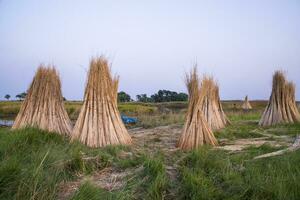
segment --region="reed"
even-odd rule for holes
[[[28,90],[27,95],[23,103],[13,125],[12,129],[18,129],[26,127],[35,127],[51,132],[56,132],[63,135],[70,135],[71,131],[71,123],[67,113],[64,107],[63,96],[62,96],[60,79],[58,74],[54,67],[50,65],[48,66],[40,65]]]
[[[189,74],[186,74],[186,83],[188,90],[189,94],[189,98],[188,109],[186,117],[186,121],[184,126],[182,135],[181,135],[177,144],[178,147],[184,150],[188,150],[195,149],[199,147],[204,144],[217,145],[217,141],[210,127],[206,121],[201,109],[203,104],[204,95],[206,88],[204,87],[200,88],[200,80],[197,72],[196,65]]]
[[[209,126],[213,131],[218,130],[223,128],[227,125],[226,124],[230,123],[228,119],[223,110],[220,99],[219,94],[219,88],[217,84],[212,77],[207,77],[205,76],[202,81],[201,88],[201,92],[203,96],[203,100],[201,108],[203,115]]]
[[[273,81],[272,92],[267,106],[260,120],[259,125],[262,126],[267,126],[284,123],[291,123],[300,122],[300,115],[296,105],[295,96],[295,87],[294,83],[287,81],[283,72],[277,70],[273,76]]]
[[[242,109],[245,110],[251,110],[252,108],[252,107],[248,99],[248,96],[246,96],[244,101],[242,105]]]
[[[72,133],[72,140],[78,140],[84,144],[91,147],[102,147],[108,145],[127,144],[131,144],[131,138],[126,129],[121,119],[117,105],[117,93],[119,78],[117,77],[112,77],[109,64],[106,58],[102,56],[97,58],[92,59],[90,63],[90,67],[88,75],[88,79],[85,91],[84,100],[80,113]]]

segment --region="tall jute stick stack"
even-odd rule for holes
[[[251,110],[252,108],[252,107],[248,99],[248,96],[246,96],[244,101],[242,105],[242,109],[245,110]]]
[[[52,132],[56,132],[63,135],[69,135],[71,132],[71,123],[67,113],[64,107],[63,99],[61,89],[61,85],[59,77],[57,72],[54,67],[50,66],[46,67],[41,65],[38,69],[34,78],[31,84],[26,97],[22,105],[14,123],[12,128],[17,129],[30,126],[35,127]]]
[[[273,77],[273,81],[272,92],[267,106],[260,120],[259,125],[264,126],[268,126],[283,123],[289,123],[300,122],[300,115],[296,105],[295,98],[295,85],[291,82],[287,82],[284,75],[282,71],[276,71]]]
[[[200,89],[200,81],[197,73],[196,66],[190,73],[186,75],[186,84],[188,89],[189,95],[189,102],[186,120],[184,127],[183,132],[177,144],[178,147],[184,150],[189,150],[197,148],[204,144],[217,145],[217,141],[212,131],[206,121],[201,110],[203,102],[204,94],[203,90],[206,90],[206,88]]]
[[[121,119],[117,106],[118,77],[112,78],[108,62],[103,56],[96,58],[91,60],[88,76],[88,81],[86,86],[83,105],[72,134],[72,140],[76,139],[91,147],[102,147],[107,145],[126,144],[131,144],[131,138],[126,129]]]
[[[201,93],[203,93],[203,101],[201,111],[202,109],[203,115],[209,126],[213,131],[216,130],[223,128],[227,125],[226,124],[230,123],[223,110],[220,99],[219,94],[219,88],[217,84],[212,77],[204,77],[203,81],[202,79]]]

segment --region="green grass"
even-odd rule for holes
[[[169,183],[167,178],[166,171],[163,161],[163,159],[159,157],[158,157],[150,159],[146,159],[143,165],[144,166],[144,170],[142,176],[147,178],[145,182],[143,184],[143,188],[144,186],[146,192],[145,197],[148,197],[145,199],[158,200],[163,199],[164,196]]]
[[[140,199],[159,200],[163,199],[169,184],[164,165],[161,155],[155,158],[152,158],[144,155],[142,165],[142,171],[140,171],[127,178],[125,186],[119,190],[111,191],[106,191],[101,188],[97,187],[94,183],[88,182],[83,183],[78,190],[71,199],[74,200],[81,200],[86,199],[99,200],[114,199],[123,200]]]
[[[2,118],[6,118],[10,119],[15,117],[18,113],[20,108],[21,102],[19,101],[0,101],[0,117]]]
[[[163,161],[163,155],[150,157],[139,153],[133,154],[130,147],[126,146],[109,146],[105,148],[97,149],[89,148],[76,142],[70,144],[69,139],[53,133],[50,133],[36,129],[26,129],[15,131],[1,128],[0,131],[0,199],[56,199],[59,191],[59,187],[60,183],[76,180],[78,174],[89,175],[106,167],[113,167],[120,170],[142,167],[142,170],[133,174],[133,177],[129,177],[125,187],[118,191],[108,192],[89,182],[84,183],[72,197],[72,199],[132,199],[133,196],[150,197],[147,199],[162,199],[168,185],[168,181]]]
[[[77,181],[79,173],[82,177],[90,176],[95,172],[111,166],[114,170],[122,172],[126,170],[134,172],[123,180],[125,184],[119,189],[108,191],[91,181],[84,181],[79,188],[70,198],[75,200],[86,199],[120,199],[124,200],[139,199],[244,199],[297,199],[300,195],[300,151],[295,152],[276,157],[257,160],[251,160],[256,156],[281,149],[266,145],[259,147],[250,146],[239,153],[230,154],[226,151],[213,149],[206,146],[189,153],[178,151],[167,154],[159,153],[161,149],[154,149],[150,152],[134,149],[128,146],[109,146],[105,148],[93,149],[76,142],[70,143],[68,138],[36,129],[27,129],[12,131],[6,128],[0,128],[0,199],[56,199],[61,183],[71,181]],[[259,132],[277,135],[287,135],[293,137],[300,133],[300,124],[285,124],[262,128],[257,125],[264,102],[254,102],[254,107],[261,108],[247,112],[232,109],[233,102],[225,102],[223,105],[232,124],[214,133],[218,139],[228,139],[251,138],[263,136]],[[179,102],[175,104],[171,103],[154,104],[150,103],[129,103],[119,105],[121,112],[138,117],[139,123],[135,126],[141,126],[145,128],[175,124],[181,126],[184,122],[186,102]],[[0,117],[4,109],[4,115],[16,112],[21,102],[0,102]],[[72,119],[76,119],[81,107],[81,102],[66,102],[65,106]],[[179,177],[170,180],[169,173],[166,168],[166,164],[170,166],[178,162],[177,169]],[[160,106],[171,108],[171,113],[160,113]],[[153,138],[152,143],[161,142],[161,138]]]
[[[142,127],[145,128],[152,128],[160,126],[172,125],[176,124],[177,125],[184,125],[185,115],[184,113],[168,113],[170,114],[165,114],[147,115],[140,115],[138,118],[138,122],[136,126]]]
[[[259,121],[259,120],[261,116],[261,111],[255,110],[248,111],[238,110],[230,110],[232,111],[227,111],[227,115],[231,122],[232,121],[250,121]]]
[[[84,182],[80,187],[70,198],[75,200],[84,199],[121,199],[125,200],[136,199],[164,199],[168,197],[172,199],[296,199],[300,194],[300,170],[299,166],[300,160],[300,151],[291,153],[278,157],[256,160],[252,160],[253,157],[280,149],[265,145],[258,147],[249,147],[240,153],[229,154],[225,151],[212,149],[207,146],[202,147],[197,150],[187,153],[178,151],[172,158],[161,153],[150,155],[134,152],[127,146],[110,146],[100,149],[92,149],[77,143],[69,143],[68,139],[58,135],[35,129],[26,129],[12,132],[8,129],[0,129],[0,199],[56,199],[60,183],[76,180],[78,174],[88,175],[109,166],[120,170],[141,169],[125,178],[125,185],[120,189],[112,191],[105,190],[91,182]],[[167,174],[165,163],[166,157],[172,163],[180,160],[178,169],[179,179],[171,183]],[[177,195],[169,197],[169,190],[176,186]]]
[[[112,200],[116,199],[116,195],[113,193],[107,191],[96,186],[89,182],[85,182],[85,183],[80,186],[80,187],[76,192],[72,198],[71,196],[71,200],[110,200],[110,199]],[[120,199],[119,197],[118,199]]]
[[[262,130],[262,128],[258,127],[258,123],[254,121],[231,121],[232,124],[227,126],[223,129],[219,130],[215,132],[215,136],[219,139],[225,139],[223,138],[234,140],[232,139],[245,138],[262,137],[262,135],[258,133],[257,133],[253,130]]]
[[[146,104],[140,103],[131,102],[127,103],[122,103],[118,104],[119,111],[123,114],[131,116],[143,115],[147,115],[152,114],[157,112],[157,106],[154,104]],[[0,101],[0,118],[9,118],[11,119],[15,118],[19,111],[22,103],[22,101]],[[65,104],[65,108],[69,116],[72,120],[76,120],[80,112],[81,107],[82,105],[82,101],[66,101]]]
[[[295,136],[299,134],[300,134],[300,123],[296,123],[294,124],[283,124],[267,127],[263,128],[265,129],[267,133],[271,133],[275,135],[286,135]]]
[[[157,107],[148,105],[143,105],[132,103],[122,103],[118,105],[118,107],[120,112],[128,115],[132,115],[147,114],[152,114],[156,112],[157,111]]]
[[[249,148],[247,153],[234,155],[230,155],[223,151],[219,150],[213,150],[205,146],[188,154],[186,158],[180,163],[180,182],[181,184],[180,199],[258,199],[268,199],[272,200],[289,199],[299,199],[300,193],[300,170],[299,166],[300,160],[300,151],[294,152],[283,156],[259,160],[251,160],[254,155],[258,155],[276,150],[277,149],[265,145],[259,148]]]
[[[59,182],[72,180],[76,178],[76,174],[89,174],[96,170],[100,170],[112,164],[117,151],[118,152],[127,148],[119,146],[115,147],[109,147],[101,149],[92,149],[78,143],[69,143],[68,139],[58,135],[35,129],[27,129],[16,131],[9,131],[6,129],[0,129],[0,199],[55,199],[58,191]],[[94,159],[85,159],[88,157]]]

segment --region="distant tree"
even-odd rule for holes
[[[179,93],[177,96],[178,101],[187,101],[188,99],[188,94],[184,93]]]
[[[67,101],[68,100],[64,97],[63,96],[63,101]]]
[[[9,100],[11,96],[8,94],[6,94],[5,97],[8,101]]]
[[[27,94],[28,93],[22,92],[24,93],[17,94],[16,97],[16,99],[17,97],[20,101],[25,99]]]
[[[136,96],[138,102],[152,102],[152,98],[150,98],[146,95],[148,94],[141,94]]]
[[[165,90],[159,90],[158,92],[154,94],[149,97],[148,98],[146,94],[141,94],[136,96],[137,101],[140,102],[162,102],[179,101],[187,101],[188,99],[188,95],[185,93],[178,93],[173,91]]]
[[[21,95],[19,94],[18,93],[15,97],[20,100],[21,100]]]
[[[131,98],[129,94],[128,94],[123,91],[122,91],[118,93],[118,102],[130,102],[131,100]]]
[[[28,93],[24,92],[22,93],[21,94],[21,98],[24,99],[26,98],[27,94]]]
[[[152,100],[155,102],[162,102],[179,101],[187,101],[188,97],[188,95],[184,93],[178,93],[173,91],[165,90],[160,90],[155,94],[151,95]]]

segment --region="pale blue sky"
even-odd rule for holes
[[[149,1],[133,0],[94,0],[79,1],[73,0],[0,0],[0,100],[8,93],[14,96],[18,93],[25,91],[30,83],[39,63],[54,63],[60,72],[63,86],[63,94],[68,99],[82,99],[86,78],[86,72],[91,56],[105,54],[113,61],[113,72],[120,74],[120,90],[127,91],[133,98],[137,94],[144,93],[151,94],[160,89],[167,89],[177,91],[186,91],[183,79],[185,71],[189,70],[194,62],[198,62],[199,72],[211,74],[218,80],[222,99],[242,99],[247,93],[250,99],[267,99],[270,94],[272,74],[277,68],[287,71],[288,78],[297,84],[297,98],[300,99],[300,0],[209,0],[205,1],[177,0],[153,0]]]

